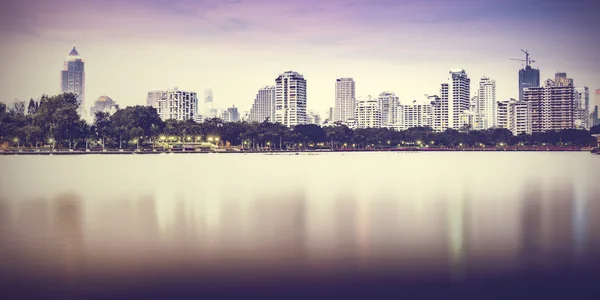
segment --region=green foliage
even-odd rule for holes
[[[222,143],[247,148],[283,148],[327,147],[336,148],[347,147],[364,148],[368,147],[389,148],[404,145],[427,145],[431,147],[469,147],[509,145],[536,145],[584,147],[596,145],[595,139],[590,134],[600,134],[600,126],[595,126],[589,132],[584,130],[572,130],[552,131],[530,135],[521,134],[516,136],[506,129],[493,129],[478,131],[465,128],[460,131],[449,129],[443,132],[435,132],[430,128],[417,127],[402,131],[369,128],[353,130],[343,125],[324,127],[313,125],[299,125],[291,129],[277,123],[263,122],[224,122],[218,118],[208,119],[202,123],[197,123],[191,120],[183,121],[172,120],[162,121],[155,108],[143,106],[134,106],[119,110],[112,115],[98,111],[91,126],[84,122],[78,114],[78,101],[74,94],[67,93],[49,97],[45,95],[37,102],[31,99],[25,115],[24,102],[18,102],[10,106],[0,102],[0,143],[13,141],[16,137],[23,145],[34,146],[48,144],[50,139],[54,140],[58,147],[78,148],[91,143],[111,148],[134,147],[138,145],[155,144],[161,135],[181,141],[205,141],[210,137],[218,137]]]

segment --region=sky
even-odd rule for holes
[[[600,89],[600,5],[594,0],[420,0],[307,0],[301,1],[261,0],[3,0],[0,6],[0,101],[9,102],[60,93],[60,70],[74,43],[86,64],[86,109],[93,105],[92,101],[103,95],[109,96],[122,106],[144,105],[148,91],[176,87],[197,92],[201,99],[207,87],[213,90],[215,107],[222,108],[237,106],[243,112],[250,109],[259,88],[274,84],[275,78],[284,71],[295,70],[307,78],[307,107],[323,115],[335,102],[335,78],[350,77],[355,79],[357,96],[377,95],[384,91],[395,92],[404,103],[423,99],[425,94],[438,94],[440,84],[447,81],[450,69],[463,68],[471,79],[471,94],[476,95],[479,78],[486,76],[496,80],[498,100],[518,97],[518,71],[523,64],[508,58],[525,58],[520,49],[527,49],[541,72],[542,81],[560,71],[566,72],[577,84]]]

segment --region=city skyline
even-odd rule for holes
[[[335,103],[335,90],[331,87],[337,78],[351,77],[356,80],[356,96],[375,95],[385,91],[393,92],[404,102],[420,99],[423,94],[436,94],[449,69],[464,68],[471,78],[490,77],[497,81],[497,100],[518,99],[518,71],[523,65],[508,58],[522,58],[521,48],[529,50],[543,81],[558,72],[568,72],[579,86],[598,87],[600,63],[593,51],[599,43],[592,30],[598,21],[591,12],[597,5],[591,1],[556,3],[530,1],[515,8],[505,2],[502,6],[490,1],[462,1],[449,7],[438,1],[393,3],[389,1],[332,1],[325,3],[283,3],[271,1],[204,1],[200,4],[192,1],[174,1],[170,5],[160,1],[80,1],[78,5],[67,6],[64,0],[50,3],[35,1],[6,3],[0,35],[12,45],[2,49],[3,81],[0,91],[3,101],[24,100],[58,92],[56,72],[74,39],[77,43],[77,49],[86,61],[86,98],[93,99],[105,94],[123,106],[143,105],[148,91],[176,85],[186,90],[201,91],[210,87],[215,91],[215,107],[228,107],[234,105],[244,111],[249,110],[258,89],[271,82],[284,70],[296,70],[311,82],[307,93],[308,107],[323,114]],[[286,23],[284,32],[273,30],[270,21],[261,21],[266,12],[280,14],[291,21]],[[100,16],[106,20],[108,30],[92,21]],[[124,17],[135,10],[147,13],[130,19]],[[437,47],[451,41],[460,42],[460,47]],[[536,9],[536,16],[527,16],[527,9]],[[158,22],[151,16],[164,15]],[[581,46],[574,49],[568,44]],[[31,19],[36,22],[22,22]]]

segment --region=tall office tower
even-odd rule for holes
[[[525,68],[519,70],[519,101],[524,100],[524,89],[529,88],[536,87],[540,87],[540,73],[539,69],[533,69],[531,66],[531,62],[534,62],[529,59],[529,53],[525,50],[521,50],[526,54],[526,59],[524,60],[525,64]]]
[[[496,87],[495,80],[491,79],[487,77],[482,77],[479,82],[478,99],[477,111],[474,111],[482,117],[483,123],[483,129],[488,129],[496,126],[496,111],[497,107],[496,94]]]
[[[575,115],[574,111],[575,103],[575,89],[572,85],[564,86],[558,86],[552,79],[547,79],[543,87],[531,88],[524,89],[524,101],[528,102],[531,108],[531,113],[532,133],[538,133],[553,130],[571,129],[575,128]]]
[[[276,78],[276,122],[280,123],[288,127],[293,127],[302,124],[306,124],[307,119],[307,115],[306,111],[307,103],[306,95],[307,85],[306,81],[303,76],[296,72],[292,71],[287,71]]]
[[[335,90],[335,102],[333,120],[331,121],[338,121],[345,122],[349,119],[354,118],[355,108],[356,110],[355,85],[355,81],[351,78],[340,78],[336,79]]]
[[[379,107],[381,111],[382,127],[388,127],[393,126],[396,122],[396,117],[395,113],[396,109],[400,104],[399,99],[394,93],[390,92],[383,92],[379,94],[377,99]]]
[[[401,118],[403,123],[402,130],[404,130],[415,127],[433,127],[433,116],[432,103],[429,97],[427,97],[425,102],[419,102],[415,100],[409,104],[400,105],[402,113]]]
[[[236,122],[240,120],[240,115],[237,107],[233,106],[231,108],[227,108],[226,111],[228,112],[229,116],[229,122]]]
[[[460,129],[460,115],[465,111],[469,111],[470,101],[470,80],[464,70],[460,69],[450,71],[449,85],[442,85],[442,105],[447,101],[448,109],[448,128],[456,129],[456,130]],[[446,89],[446,94],[444,91],[444,86]]]
[[[213,99],[213,93],[212,89],[206,89],[204,92],[204,107],[203,111],[206,118],[216,118],[217,116],[217,109],[214,108]]]
[[[150,98],[151,94],[157,95],[162,95],[165,96],[157,100],[157,111],[161,119],[165,121],[171,119],[182,121],[189,120],[195,120],[195,113],[197,110],[198,101],[196,92],[186,91],[182,91],[176,87],[161,93],[161,91],[149,92],[148,98]]]
[[[90,116],[94,119],[96,111],[97,112],[103,112],[111,114],[111,115],[119,109],[119,106],[110,97],[106,96],[100,96],[94,103],[94,107],[93,105],[90,109]]]
[[[577,129],[584,129],[589,130],[591,126],[590,125],[589,116],[590,112],[589,107],[589,91],[588,87],[575,87],[575,120],[574,122]]]
[[[369,97],[360,99],[358,100],[355,114],[356,116],[357,128],[380,128],[382,124],[381,121],[381,111],[378,105],[378,101],[370,96]]]
[[[531,107],[529,102],[525,101],[518,101],[514,99],[511,99],[497,102],[497,128],[505,128],[511,131],[515,135],[523,133],[528,134],[532,134],[531,125]]]
[[[433,119],[432,127],[434,131],[441,132],[447,129],[448,119],[448,107],[447,102],[448,84],[442,84],[441,89],[441,94],[444,99],[436,95],[430,96],[426,95],[431,103],[432,107]]]
[[[74,46],[72,50],[69,54],[64,63],[64,67],[61,73],[61,87],[62,93],[73,93],[77,95],[79,106],[79,111],[80,115],[84,116],[85,94],[85,73],[84,62]]]
[[[267,86],[260,89],[257,94],[256,98],[249,113],[248,118],[248,122],[263,122],[267,120],[272,123],[276,122],[275,121],[275,110],[276,94],[276,90],[275,86]]]

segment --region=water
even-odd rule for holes
[[[115,299],[181,299],[187,297],[270,296],[331,298],[335,296],[370,298],[393,294],[419,298],[457,296],[480,298],[554,295],[582,299],[596,288],[600,240],[600,156],[583,153],[329,153],[314,155],[225,154],[89,156],[0,156],[0,293],[14,299],[26,299],[38,296],[47,299]]]

